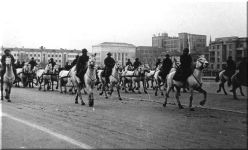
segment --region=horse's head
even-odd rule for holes
[[[50,63],[46,65],[45,70],[44,72],[47,73],[51,73],[53,71],[52,68],[52,64]]]
[[[91,56],[88,62],[88,66],[90,69],[94,69],[96,64],[95,65],[96,60],[95,56],[96,58],[96,54],[95,54],[91,55]]]
[[[201,70],[207,68],[209,64],[207,60],[204,56],[205,55],[202,55],[197,59],[196,64],[196,68]]]

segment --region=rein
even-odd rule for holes
[[[192,74],[195,79],[199,85],[201,87],[202,87],[202,83],[195,77],[194,73]]]

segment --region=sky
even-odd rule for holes
[[[243,0],[192,0],[188,1],[178,0],[0,0],[0,27],[1,31],[0,44],[6,47],[18,47],[37,48],[43,46],[49,49],[57,49],[61,48],[70,49],[81,49],[86,48],[91,51],[93,45],[99,44],[103,42],[120,42],[133,44],[136,46],[151,46],[153,34],[165,32],[172,36],[178,36],[178,33],[185,32],[195,34],[207,35],[208,43],[210,35],[212,40],[218,37],[236,36],[243,37],[247,36],[247,1]]]

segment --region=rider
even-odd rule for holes
[[[163,59],[161,68],[159,69],[162,71],[159,72],[159,76],[161,76],[163,81],[165,81],[166,77],[169,73],[172,67],[172,63],[173,64],[171,59],[170,58],[169,54],[166,54],[164,59]]]
[[[132,65],[132,63],[129,58],[127,62],[126,61],[126,66],[130,65],[131,67]]]
[[[82,85],[86,84],[84,82],[84,74],[86,73],[87,67],[87,63],[89,60],[89,56],[87,54],[88,50],[87,52],[87,49],[83,48],[85,49],[82,49],[82,55],[78,57],[78,59],[76,65],[76,76],[79,77],[80,80]]]
[[[245,58],[242,58],[241,62],[238,66],[238,68],[239,72],[238,72],[237,76],[240,80],[241,82],[247,84],[247,63],[248,65],[247,57],[243,57]]]
[[[224,73],[227,77],[228,75],[228,85],[232,84],[231,83],[231,76],[235,73],[236,67],[236,63],[232,60],[232,56],[229,56],[227,61],[227,65],[226,70]]]
[[[71,65],[69,65],[69,61],[68,63],[67,61],[64,67],[65,70],[70,70],[71,69]]]
[[[180,61],[181,65],[178,68],[173,78],[173,79],[177,81],[181,81],[185,83],[187,79],[192,73],[192,58],[189,54],[189,50],[190,49],[186,48],[183,50],[183,54],[180,57]]]
[[[15,65],[14,64],[15,60],[13,56],[10,52],[10,49],[5,49],[4,51],[4,55],[3,55],[1,60],[2,66],[2,77],[0,78],[2,78],[6,70],[6,64],[5,60],[6,62],[6,57],[10,57],[11,59],[12,66],[14,75],[15,75],[15,79],[14,83],[16,83],[18,77],[16,71]]]
[[[110,81],[110,79],[109,78],[112,72],[112,68],[113,68],[115,64],[115,60],[110,56],[113,55],[109,52],[108,51],[107,56],[104,61],[105,69],[104,68],[104,73],[106,80],[107,83],[111,82]]]
[[[56,61],[55,63],[53,58],[50,58],[49,63],[50,64],[52,65],[52,71],[53,69],[56,64]]]
[[[34,66],[38,65],[36,64],[38,63],[34,60],[33,56],[29,62],[30,66],[31,64],[31,70],[33,70]]]
[[[76,58],[72,61],[71,65],[72,67],[76,65],[79,57],[79,55],[76,55]]]
[[[139,61],[139,58],[136,58],[134,64],[133,62],[134,71],[136,69],[141,65],[143,64]]]
[[[161,60],[162,59],[158,58],[156,64],[156,68],[161,64]]]

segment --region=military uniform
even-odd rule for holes
[[[84,85],[84,75],[86,71],[87,67],[87,63],[89,60],[89,56],[87,56],[87,51],[88,50],[84,49],[82,51],[83,54],[80,56],[79,56],[76,66],[76,74],[79,78],[82,84],[83,83]]]
[[[178,68],[175,74],[173,79],[177,81],[179,81],[186,82],[187,78],[192,74],[192,57],[188,54],[184,54],[180,56],[180,61],[181,65]],[[189,51],[187,50],[186,50],[187,52]]]
[[[161,70],[160,68],[161,72],[159,74],[162,78],[164,81],[166,78],[166,77],[169,73],[172,67],[172,60],[168,57],[163,60]]]
[[[111,57],[111,53],[106,54],[108,55],[106,59],[105,57],[104,64],[105,64],[104,75],[106,79],[107,82],[109,82],[109,76],[110,76],[112,72],[112,68],[113,68],[115,64],[115,60]]]
[[[129,62],[126,62],[126,66],[130,65],[131,67],[132,65],[131,61],[127,61]]]
[[[246,83],[244,84],[247,85],[247,67],[248,61],[247,63],[247,58],[243,58],[241,62],[238,67],[239,72],[238,72],[237,76],[242,83]]]
[[[142,66],[141,61],[140,63],[138,59],[137,58],[133,64],[134,70],[137,69],[141,64]]]
[[[156,68],[161,64],[161,60],[159,58],[156,63]]]
[[[29,63],[31,66],[31,71],[34,67],[35,66],[37,65],[36,61],[32,59]]]

